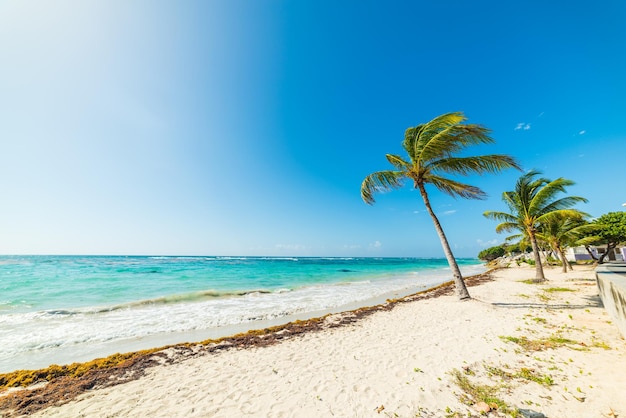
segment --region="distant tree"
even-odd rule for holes
[[[478,257],[480,260],[487,261],[492,261],[496,259],[505,255],[506,251],[503,246],[495,246],[483,250],[479,252]]]
[[[565,193],[565,188],[574,184],[571,180],[560,178],[553,180],[536,176],[541,175],[539,171],[533,170],[519,177],[514,191],[503,192],[502,199],[509,208],[510,212],[487,211],[483,214],[488,218],[497,220],[502,222],[495,228],[497,232],[517,230],[530,241],[533,251],[536,269],[536,276],[535,281],[546,281],[541,261],[537,239],[537,233],[541,225],[549,221],[556,216],[576,215],[581,212],[572,208],[576,203],[588,201],[587,199],[577,196],[568,196],[561,198],[557,198],[558,194]]]
[[[565,249],[569,247],[577,244],[579,240],[595,230],[595,226],[585,221],[586,214],[581,212],[577,214],[556,215],[540,225],[537,235],[538,239],[546,243],[562,262],[563,272],[567,272],[568,268],[571,272],[572,268],[567,261],[565,254]]]
[[[386,154],[387,160],[394,166],[395,170],[374,172],[365,178],[361,186],[361,197],[368,204],[374,204],[374,192],[385,191],[401,188],[406,180],[412,181],[414,188],[418,189],[439,236],[446,257],[452,272],[458,298],[464,299],[471,298],[442,227],[432,208],[425,186],[429,183],[439,190],[454,197],[477,199],[485,199],[486,193],[477,187],[459,182],[448,177],[449,174],[462,175],[492,173],[509,168],[519,168],[518,164],[512,157],[505,155],[457,156],[469,146],[495,142],[489,135],[490,131],[481,125],[461,123],[467,119],[461,112],[442,114],[429,122],[406,130],[402,146],[408,155],[408,159],[392,154]]]
[[[617,245],[626,242],[626,212],[609,212],[609,213],[602,215],[593,222],[596,225],[597,229],[594,235],[591,239],[596,241],[596,244],[602,244],[607,246],[606,251],[599,256],[598,263],[602,264],[607,255],[616,248]]]

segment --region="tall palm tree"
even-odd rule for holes
[[[520,169],[517,163],[512,157],[505,155],[492,155],[461,157],[456,155],[471,145],[495,142],[489,135],[489,130],[481,125],[461,123],[467,119],[460,111],[441,115],[428,122],[406,130],[402,146],[408,154],[408,160],[393,154],[386,154],[387,159],[396,169],[374,172],[365,178],[361,186],[361,197],[368,205],[376,202],[373,196],[375,192],[397,189],[403,186],[403,181],[407,179],[413,182],[414,189],[418,189],[439,236],[446,257],[452,272],[459,300],[470,298],[459,268],[440,223],[431,206],[425,185],[431,184],[441,191],[454,197],[459,196],[463,198],[483,199],[487,196],[480,188],[459,182],[445,176],[449,174],[466,175],[476,173],[494,172],[511,167]]]
[[[541,225],[545,224],[555,217],[562,216],[576,216],[581,213],[572,207],[579,202],[588,202],[585,198],[577,196],[569,196],[557,198],[558,193],[565,193],[565,188],[574,184],[573,181],[563,178],[552,180],[543,177],[534,178],[542,173],[533,170],[519,177],[514,191],[507,191],[502,194],[502,198],[511,212],[486,211],[483,216],[503,222],[496,226],[496,232],[518,230],[530,241],[534,256],[536,268],[536,281],[546,281],[541,262],[537,240],[537,233]]]

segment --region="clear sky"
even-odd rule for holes
[[[580,208],[594,216],[621,210],[626,198],[626,5],[623,1],[583,2],[420,1],[310,0],[129,1],[125,0],[0,0],[0,254],[135,254],[443,257],[440,244],[418,193],[410,187],[379,196],[374,206],[365,205],[359,195],[361,180],[371,172],[390,168],[384,154],[400,154],[404,130],[446,112],[463,111],[471,122],[492,128],[495,145],[476,148],[476,153],[507,153],[517,157],[525,169],[540,169],[548,178],[566,177],[578,183],[569,192],[591,200]],[[505,237],[494,232],[496,223],[481,216],[485,210],[504,210],[500,193],[512,189],[520,173],[514,170],[466,180],[489,192],[485,201],[453,199],[430,188],[431,199],[457,257],[474,257],[484,247],[501,243]]]

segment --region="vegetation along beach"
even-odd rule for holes
[[[419,2],[190,0],[186,2],[5,0],[0,3],[0,402],[0,417],[367,417],[626,418],[626,196],[623,192],[626,94],[625,3],[611,0],[598,7],[580,2]]]

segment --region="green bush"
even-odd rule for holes
[[[491,261],[496,259],[505,255],[505,249],[501,246],[494,246],[496,247],[491,247],[481,251],[478,255],[478,258],[485,261]]]

